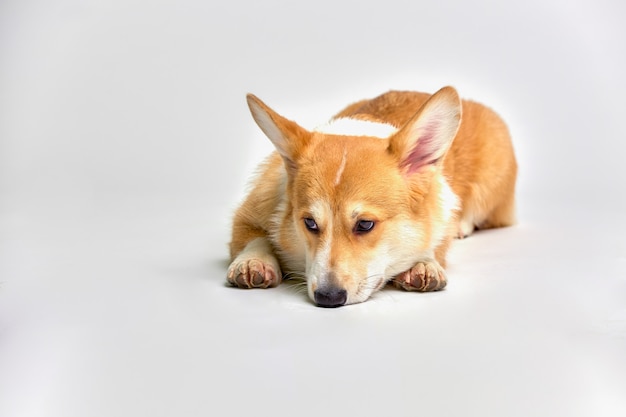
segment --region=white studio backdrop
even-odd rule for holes
[[[626,183],[625,144],[626,5],[614,0],[498,2],[494,1],[269,1],[7,0],[0,1],[0,416],[207,415],[252,412],[262,415],[363,414],[624,416],[626,352]],[[310,128],[321,123],[348,103],[396,88],[432,92],[452,84],[463,97],[483,102],[500,113],[510,126],[519,163],[519,227],[478,235],[456,244],[451,255],[451,288],[434,297],[385,291],[378,298],[350,308],[322,312],[287,287],[265,292],[230,291],[223,286],[231,216],[255,167],[272,148],[249,116],[244,94],[253,92],[280,113]],[[255,387],[242,397],[239,389]]]
[[[514,4],[498,2],[337,2],[291,3],[282,1],[217,3],[185,1],[177,2],[63,2],[9,1],[2,4],[2,190],[17,194],[138,194],[180,193],[195,196],[211,188],[221,195],[242,185],[248,167],[257,162],[260,137],[245,108],[244,93],[251,92],[304,124],[318,124],[350,101],[379,94],[391,88],[433,91],[446,84],[456,85],[462,96],[482,101],[498,110],[510,124],[522,162],[522,190],[544,190],[550,193],[614,186],[608,179],[623,181],[623,165],[615,151],[624,136],[623,115],[624,68],[622,10],[620,2],[535,2]],[[222,190],[210,178],[221,177]],[[271,148],[263,142],[263,152]]]

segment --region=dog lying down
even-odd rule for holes
[[[230,244],[231,263],[226,278],[231,285],[242,288],[265,288],[278,286],[285,276],[294,274],[305,278],[309,297],[320,307],[333,307],[362,302],[388,283],[409,291],[437,291],[446,287],[445,256],[453,237],[466,237],[477,229],[508,226],[515,222],[514,197],[517,167],[507,126],[493,111],[480,104],[460,99],[454,87],[445,87],[434,94],[394,91],[349,105],[324,126],[310,131],[276,113],[254,95],[247,95],[247,101],[254,120],[277,150],[264,162],[249,194],[235,213]]]

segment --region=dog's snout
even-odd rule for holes
[[[334,287],[327,287],[325,288],[320,288],[314,291],[314,296],[315,302],[318,306],[330,308],[337,307],[341,306],[345,304],[347,300],[347,290]]]

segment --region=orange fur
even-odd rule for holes
[[[510,138],[504,122],[490,109],[471,101],[460,101],[454,88],[447,87],[434,94],[392,91],[375,98],[353,103],[335,117],[382,122],[398,127],[398,131],[387,139],[364,136],[347,136],[308,131],[277,114],[254,96],[247,97],[253,117],[278,150],[263,165],[250,193],[235,214],[230,251],[232,262],[228,272],[228,281],[235,286],[247,288],[279,285],[283,274],[297,274],[306,277],[310,297],[320,306],[334,306],[363,301],[389,281],[406,290],[430,291],[445,288],[445,255],[453,236],[464,237],[477,228],[508,226],[514,222],[514,194],[517,169]],[[372,230],[360,230],[372,223]]]
[[[470,215],[470,211],[474,213],[474,226],[484,228],[508,226],[515,222],[514,199],[517,168],[512,145],[507,127],[500,117],[490,109],[481,104],[463,99],[463,116],[461,125],[444,162],[444,172],[462,204],[460,219]],[[431,95],[424,93],[392,91],[370,100],[366,100],[353,104],[342,111],[335,117],[353,117],[367,120],[384,121],[401,127]]]

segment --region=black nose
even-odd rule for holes
[[[347,299],[347,293],[345,289],[334,288],[330,288],[322,288],[315,290],[314,294],[314,298],[317,305],[321,307],[325,307],[330,308],[337,307],[341,306],[345,304]]]

